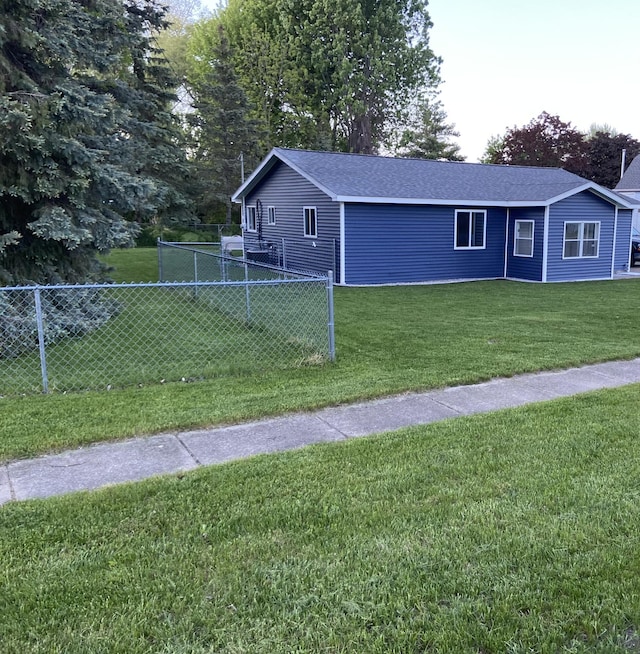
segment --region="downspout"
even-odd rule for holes
[[[617,243],[617,236],[618,214],[618,206],[615,206],[614,211],[614,221],[613,242],[613,246],[611,268],[611,277],[613,280],[615,268],[616,247]]]
[[[543,248],[542,271],[542,283],[547,282],[548,254],[549,221],[550,211],[550,207],[548,204],[545,208],[544,217],[543,240]]]
[[[505,238],[504,261],[504,271],[503,276],[506,280],[508,271],[507,267],[508,257],[509,232],[510,210],[507,206],[506,213]]]
[[[340,202],[339,234],[340,240],[340,245],[339,249],[340,257],[339,265],[340,269],[339,285],[346,285],[345,272],[346,267],[345,262],[345,206],[344,202]]]
[[[243,243],[243,259],[246,259],[246,242],[245,237],[246,215],[246,209],[245,198],[243,195],[241,203],[241,228]]]

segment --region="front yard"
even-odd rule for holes
[[[49,500],[6,505],[0,509],[0,631],[5,654],[164,653],[408,653],[640,652],[640,530],[638,385],[493,414],[464,418],[379,436],[247,460],[162,479]]]
[[[252,459],[96,492],[0,506],[0,649],[8,654],[287,653],[415,653],[640,652],[640,513],[639,384],[515,409]],[[542,286],[501,282],[398,288],[336,289],[337,364],[223,377],[205,382],[161,385],[109,392],[0,399],[0,456],[3,460],[106,439],[234,421],[405,391],[472,382],[496,376],[640,356],[636,308],[640,285],[630,281]]]
[[[107,392],[0,399],[0,461],[103,440],[238,421],[408,391],[468,383],[535,370],[570,367],[593,362],[640,356],[640,340],[637,309],[640,285],[632,280],[542,285],[498,281],[445,285],[372,288],[335,288],[337,364],[223,376],[204,382],[155,385]]]

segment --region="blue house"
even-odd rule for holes
[[[246,255],[257,260],[271,258],[290,268],[324,273],[333,269],[337,283],[347,285],[400,284],[443,281],[506,278],[540,282],[609,279],[629,266],[632,216],[637,202],[561,169],[446,162],[274,148],[232,198],[243,205],[243,232]]]

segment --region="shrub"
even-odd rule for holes
[[[106,297],[98,288],[78,288],[70,286],[66,288],[54,289],[41,288],[41,303],[43,319],[43,332],[45,344],[50,344],[65,338],[84,335],[103,326],[108,320],[121,311],[119,303]],[[33,290],[0,290],[0,358],[14,358],[27,351],[38,347],[38,333]]]

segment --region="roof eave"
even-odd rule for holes
[[[591,182],[588,182],[579,186],[547,199],[531,200],[459,199],[407,198],[356,196],[338,196],[334,198],[337,202],[418,205],[425,204],[441,206],[470,206],[485,207],[489,206],[510,208],[521,207],[542,207],[550,205],[584,191],[588,190],[617,205],[626,208],[636,208],[635,204],[627,202],[617,194]]]
[[[489,206],[502,207],[529,206],[543,206],[547,203],[544,201],[532,201],[524,202],[470,199],[449,199],[415,198],[381,197],[359,196],[336,196],[335,200],[339,202],[350,203],[377,204],[427,205],[446,206],[470,206],[485,207]]]
[[[278,160],[284,163],[333,200],[337,200],[336,194],[328,188],[321,184],[309,174],[293,162],[290,158],[286,156],[286,152],[279,148],[273,148],[243,185],[238,189],[232,197],[232,201],[238,203],[252,191],[253,189],[273,167]]]

